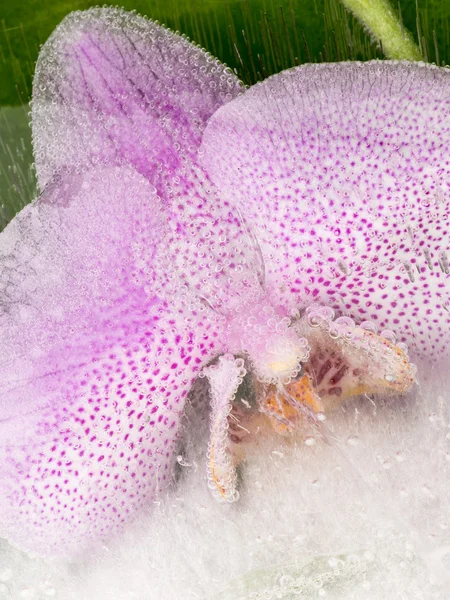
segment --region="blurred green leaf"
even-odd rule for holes
[[[36,191],[36,187],[33,166],[33,160],[31,142],[31,132],[27,108],[26,106],[0,108],[0,231],[14,215],[33,199]]]
[[[132,9],[183,33],[234,69],[242,80],[249,85],[272,74],[294,65],[312,61],[365,60],[382,56],[381,51],[362,27],[342,6],[339,0],[121,0],[125,9]],[[0,111],[0,229],[36,192],[31,166],[32,157],[27,112],[21,105],[26,105],[30,98],[34,65],[41,45],[65,15],[74,10],[81,10],[97,4],[96,0],[18,0],[2,3],[0,10],[0,105],[18,108],[5,108]],[[402,0],[396,6],[404,24],[412,33],[427,60],[441,64],[447,62],[450,56],[450,0],[419,0],[419,12],[415,0]]]

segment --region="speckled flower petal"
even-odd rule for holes
[[[235,205],[224,197],[203,170],[186,160],[186,166],[173,171],[166,181],[160,180],[160,192],[168,215],[167,222],[168,233],[165,243],[167,251],[158,256],[159,276],[162,281],[175,274],[175,280],[166,283],[171,286],[174,296],[187,293],[205,302],[209,309],[216,312],[216,319],[224,319],[236,314],[246,306],[253,304],[263,297],[265,282],[264,265],[258,243],[253,234],[250,224]]]
[[[0,235],[1,304],[0,309],[0,534],[24,548],[50,554],[80,551],[91,542],[109,536],[170,481],[174,445],[185,397],[199,368],[216,353],[219,326],[188,310],[179,297],[164,293],[166,289],[153,264],[166,230],[166,216],[153,186],[133,169],[113,167],[53,182],[37,202],[23,210]]]
[[[206,121],[216,109],[244,90],[237,78],[217,60],[184,38],[145,18],[114,8],[94,8],[89,10],[70,14],[53,33],[42,49],[37,63],[33,89],[32,118],[34,147],[39,185],[42,190],[54,173],[63,167],[67,169],[81,169],[92,165],[130,163],[141,173],[155,180],[160,164],[167,170],[179,163],[179,151],[191,155],[197,150]]]
[[[291,309],[320,301],[358,320],[373,319],[381,329],[390,328],[417,354],[436,358],[450,355],[450,216],[450,74],[447,70],[424,64],[384,62],[307,65],[273,76],[222,108],[209,121],[200,151],[203,163],[221,192],[238,204],[260,240],[266,265],[267,284],[272,296]]]

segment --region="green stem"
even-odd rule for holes
[[[394,11],[388,0],[341,0],[344,5],[369,31],[372,36],[376,41],[381,43],[383,51],[387,58],[399,60],[419,61],[423,60],[423,56],[414,41],[411,34],[405,29]]]

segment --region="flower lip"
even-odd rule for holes
[[[351,397],[370,394],[406,394],[415,382],[413,367],[404,350],[395,345],[396,341],[392,332],[374,333],[371,327],[360,327],[347,317],[335,317],[335,311],[328,307],[310,306],[291,327],[288,319],[269,318],[265,323],[257,320],[255,314],[246,322],[251,325],[252,333],[262,333],[265,343],[264,348],[259,341],[251,350],[258,353],[237,358],[230,353],[218,357],[212,366],[206,367],[202,372],[209,378],[212,409],[211,418],[211,435],[208,451],[208,475],[210,488],[220,501],[233,502],[238,499],[236,467],[243,458],[250,441],[257,444],[261,436],[273,431],[282,435],[304,432],[310,427],[329,444],[329,436],[322,423],[324,412],[336,409]],[[295,338],[306,343],[299,358],[299,343],[295,344]],[[249,394],[257,400],[251,404],[245,397]],[[243,334],[243,344],[249,337]],[[255,344],[255,335],[250,339]]]

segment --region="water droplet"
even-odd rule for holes
[[[363,321],[359,326],[363,329],[370,332],[377,333],[378,329],[376,324],[374,322],[366,320],[367,321]]]
[[[397,343],[396,342],[396,336],[394,332],[390,330],[383,330],[380,335],[389,341],[393,344]]]
[[[310,314],[308,315],[307,316],[307,322],[309,326],[313,328],[318,327],[321,323],[321,319],[315,314]]]
[[[422,487],[422,493],[429,498],[433,498],[435,497],[432,491],[428,485],[426,484],[425,483]]]
[[[332,325],[331,325],[329,329],[328,334],[329,335],[331,339],[337,339],[340,337],[340,333],[338,329]]]
[[[347,327],[353,329],[355,328],[355,323],[352,319],[348,317],[343,316],[341,317],[340,317],[335,320],[335,324],[343,327]]]
[[[332,557],[328,559],[328,563],[330,567],[334,569],[338,567],[340,562],[340,560],[339,559],[335,557]]]
[[[0,572],[0,581],[3,582],[9,581],[12,578],[13,572],[11,568],[8,567],[3,569]]]
[[[56,596],[56,590],[48,579],[44,583],[44,594],[47,596],[52,597]]]
[[[400,463],[405,461],[405,456],[403,452],[402,451],[398,451],[395,457],[397,461],[398,462]]]
[[[291,586],[295,583],[295,579],[292,576],[288,575],[285,575],[281,576],[278,582],[281,587],[286,587]]]
[[[176,460],[179,465],[183,467],[190,467],[192,466],[191,463],[190,463],[186,461],[185,460],[182,455],[178,455]]]
[[[385,375],[385,380],[389,382],[393,382],[397,379],[396,378],[395,374],[390,373],[390,374]]]
[[[311,446],[315,445],[316,441],[314,437],[312,436],[307,436],[305,440],[305,445],[310,446]]]

